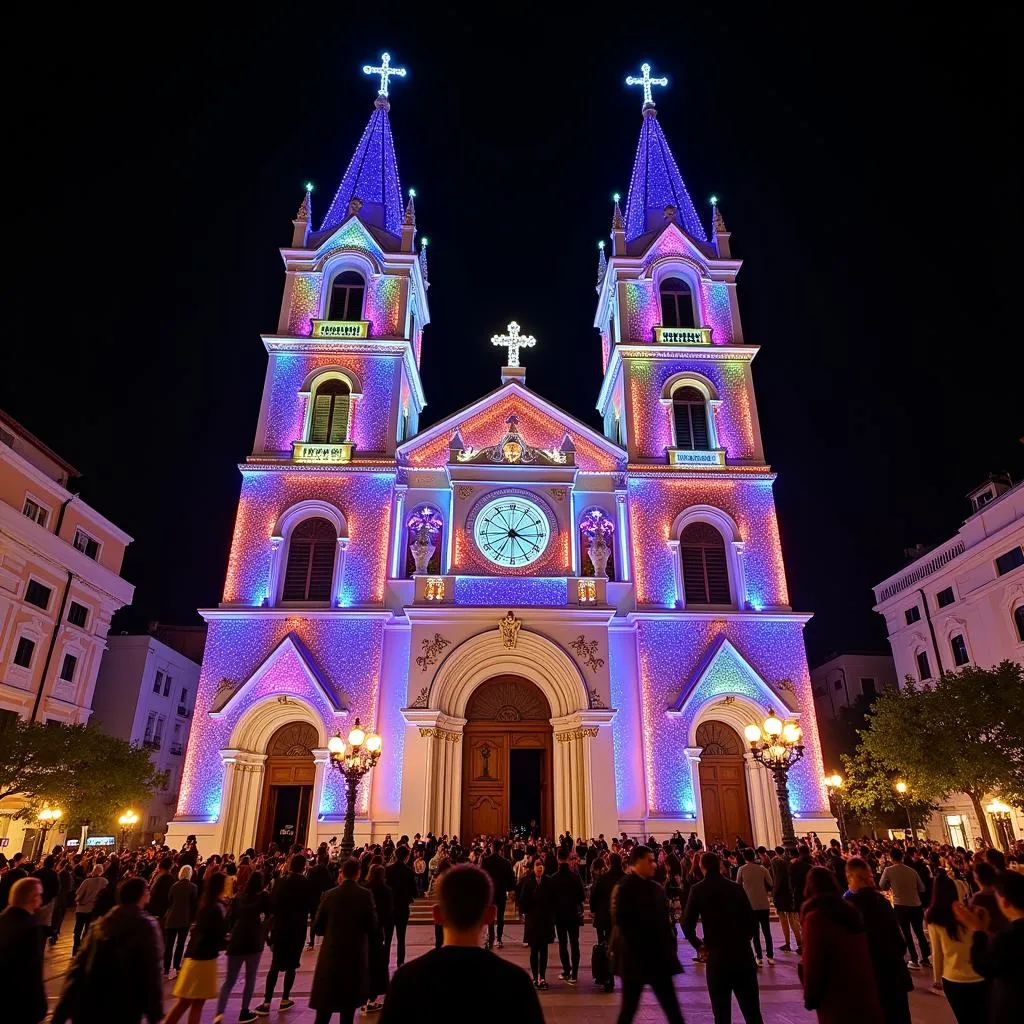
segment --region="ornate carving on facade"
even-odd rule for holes
[[[708,755],[729,755],[738,756],[744,754],[744,745],[739,735],[727,724],[716,721],[708,721],[700,724],[696,731],[695,741],[697,746],[701,748],[701,756]]]
[[[598,727],[584,727],[559,733],[555,733],[554,737],[557,742],[563,743],[579,739],[596,737],[598,733]]]
[[[461,734],[435,727],[420,727],[419,732],[420,736],[426,738],[434,738],[443,740],[449,742],[458,743],[461,739]]]
[[[551,488],[548,493],[557,501],[561,501],[565,499],[566,493],[566,488]]]
[[[212,707],[215,711],[228,702],[227,701],[236,688],[237,683],[227,678],[222,678],[218,685],[213,697],[212,703]]]
[[[267,752],[268,756],[307,757],[312,757],[312,750],[318,746],[318,734],[315,726],[307,722],[291,722],[278,729],[273,735],[268,743]]]
[[[581,662],[593,672],[598,671],[605,663],[605,659],[597,657],[598,644],[596,640],[587,641],[582,633],[568,645],[574,651]]]
[[[474,488],[470,486],[460,486],[456,488],[457,497],[464,501],[469,499],[474,493]]]
[[[440,635],[437,631],[431,639],[423,638],[421,645],[422,654],[416,657],[416,662],[422,672],[436,663],[441,652],[445,647],[450,646],[450,641]]]
[[[791,679],[785,678],[778,680],[777,687],[778,691],[787,692],[796,695],[796,689]]]
[[[515,649],[518,635],[522,622],[516,618],[511,608],[498,624],[504,649]]]
[[[475,690],[467,703],[464,714],[467,719],[504,722],[527,721],[548,721],[552,712],[544,696],[533,684],[514,677],[497,677],[486,682]]]
[[[607,710],[608,706],[595,688],[589,688],[589,707],[592,709]]]
[[[428,704],[430,688],[429,684],[422,688],[417,696],[410,706],[412,708],[428,708]]]

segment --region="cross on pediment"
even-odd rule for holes
[[[513,321],[507,325],[508,334],[493,335],[491,340],[493,345],[506,347],[508,351],[507,367],[516,367],[520,366],[519,357],[519,349],[534,347],[537,343],[536,339],[532,336],[520,334],[520,326],[517,322]]]

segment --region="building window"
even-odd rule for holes
[[[60,673],[60,679],[69,682],[73,682],[78,659],[73,654],[65,654],[63,660]]]
[[[842,689],[842,678],[836,678],[833,682],[834,690],[838,691]]]
[[[26,497],[23,509],[23,514],[41,526],[45,528],[48,517],[49,511],[31,498]]]
[[[994,492],[991,490],[987,490],[975,496],[975,508],[979,510],[994,499]]]
[[[317,443],[340,443],[347,440],[351,395],[350,388],[346,381],[336,378],[332,378],[325,381],[317,388],[313,398],[309,441]]]
[[[876,681],[874,678],[866,677],[860,679],[862,695],[869,698],[874,698],[877,693]]]
[[[76,529],[73,546],[89,558],[96,561],[100,547],[100,543],[80,529]]]
[[[165,677],[163,689],[163,696],[166,697],[169,695],[171,689],[172,683],[172,678],[168,673]]]
[[[937,593],[936,598],[937,608],[943,608],[955,602],[954,592],[952,587],[947,587]]]
[[[910,625],[920,620],[921,618],[921,612],[919,607],[915,605],[905,611],[906,624]]]
[[[26,668],[30,667],[35,645],[33,641],[23,636],[18,639],[16,650],[14,657],[14,664],[20,667]]]
[[[1024,642],[1024,603],[1016,607],[1013,612],[1014,622],[1018,638],[1022,642]]]
[[[923,651],[919,651],[916,656],[919,678],[923,680],[931,678],[931,671],[927,652]]]
[[[156,718],[155,713],[150,713],[148,716],[143,740],[144,744],[148,744],[152,742],[154,726]]]
[[[954,663],[958,667],[966,665],[970,660],[964,636],[961,634],[956,634],[951,637],[950,642]]]
[[[160,694],[162,688],[164,677],[164,673],[161,671],[157,671],[156,673],[153,691],[156,694]]]
[[[335,278],[332,286],[328,319],[348,321],[361,320],[363,316],[363,304],[365,285],[363,277],[356,271],[345,271]]]
[[[188,692],[187,688],[182,688],[177,710],[177,713],[182,716],[188,716]]]
[[[307,601],[330,602],[331,590],[335,556],[338,543],[335,527],[326,519],[316,517],[303,520],[291,534],[282,595],[283,601]]]
[[[1016,568],[1024,564],[1024,547],[1019,545],[1000,556],[996,560],[996,567],[998,575],[1004,575]]]
[[[0,709],[0,734],[15,726],[20,719],[19,712],[7,709]],[[9,823],[10,819],[8,816],[7,820]]]
[[[162,736],[165,722],[165,718],[157,718],[154,735],[154,741],[158,746],[162,741]]]
[[[688,386],[679,388],[673,392],[672,401],[676,448],[687,450],[706,450],[710,449],[707,409],[704,395],[695,387]]]
[[[691,328],[695,326],[694,306],[692,292],[686,281],[676,277],[669,277],[662,282],[660,288],[662,326],[672,328]]]
[[[25,594],[25,601],[46,611],[53,590],[33,579],[29,579]]]
[[[727,605],[731,603],[726,553],[723,537],[714,526],[703,522],[694,522],[684,528],[680,536],[680,549],[686,605]]]
[[[71,600],[67,616],[68,622],[80,628],[85,628],[88,618],[88,608],[77,602]]]

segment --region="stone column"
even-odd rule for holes
[[[402,830],[408,832],[409,828],[407,816],[417,800],[422,808],[413,831],[458,834],[461,816],[462,752],[461,739],[466,720],[449,716],[436,709],[402,709],[406,724],[416,727],[407,734],[404,757],[402,800]]]
[[[673,575],[675,587],[675,599],[671,606],[677,608],[685,607],[685,594],[683,586],[679,548],[679,541],[677,537],[666,541],[672,560]]]
[[[694,804],[694,828],[699,835],[703,835],[703,813],[700,786],[699,768],[703,747],[685,747],[684,751],[689,767]]]
[[[618,529],[617,546],[615,551],[616,559],[616,570],[619,582],[629,582],[631,578],[630,555],[630,545],[628,523],[628,517],[627,494],[625,490],[616,490],[617,516]]]
[[[395,484],[395,523],[392,552],[391,571],[392,578],[400,578],[403,574],[404,557],[406,553],[403,541],[405,536],[404,511],[408,486],[404,484]]]
[[[333,770],[330,765],[330,751],[326,748],[316,748],[311,751],[314,759],[315,772],[314,783],[307,834],[307,844],[315,849],[319,842],[319,817],[322,798],[328,772]]]
[[[263,788],[265,754],[261,754],[229,748],[219,751],[225,772],[221,803],[221,849],[216,852],[232,852],[239,855],[255,844],[257,827]]]
[[[559,832],[567,829],[575,836],[592,835],[596,815],[606,825],[608,820],[617,820],[617,813],[608,807],[609,799],[613,808],[615,803],[614,779],[604,778],[599,789],[594,788],[594,772],[599,766],[595,763],[593,745],[597,741],[602,753],[602,766],[606,767],[610,756],[613,764],[613,750],[608,742],[596,740],[602,727],[610,724],[616,712],[607,710],[583,710],[551,720],[554,733],[553,772],[554,792],[554,828]]]

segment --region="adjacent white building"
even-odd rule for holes
[[[200,665],[151,635],[121,635],[108,637],[108,646],[101,663],[93,700],[94,719],[107,734],[147,747],[155,767],[168,773],[165,787],[144,807],[133,808],[139,816],[142,842],[162,838],[176,806],[181,777],[184,750],[189,736],[200,669]]]
[[[866,652],[847,652],[834,655],[810,672],[817,719],[837,717],[842,708],[850,706],[863,696],[872,700],[886,688],[894,688],[899,684],[892,656]]]
[[[988,668],[1008,659],[1024,664],[1024,484],[1013,485],[1007,477],[992,477],[968,495],[972,511],[954,538],[924,554],[875,587],[876,611],[885,617],[898,679],[928,680],[970,664]],[[954,797],[931,821],[930,835],[970,845],[980,834],[976,813],[966,796]],[[1024,835],[1024,812],[1014,807],[1009,822],[1016,836]],[[999,835],[994,819],[988,823],[993,836]]]

